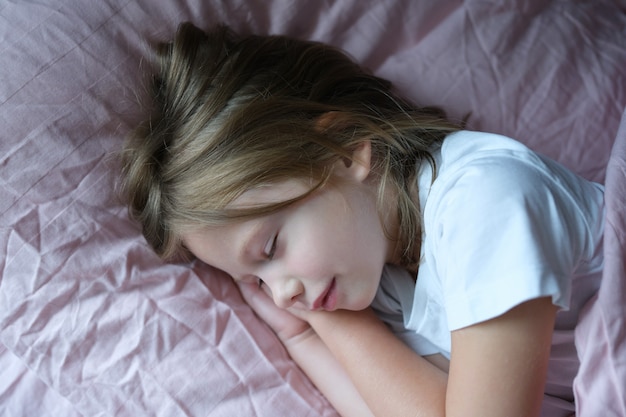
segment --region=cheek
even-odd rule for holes
[[[286,258],[289,268],[300,275],[315,279],[326,279],[344,272],[341,267],[345,262],[346,255],[352,244],[351,239],[347,239],[343,236],[343,232],[333,220],[324,217],[307,216],[306,221],[299,222],[297,227],[290,229],[286,247]],[[306,220],[302,218],[298,220]]]
[[[296,236],[298,256],[303,260],[307,267],[314,268],[322,268],[324,264],[335,264],[353,260],[368,254],[361,251],[368,248],[369,242],[362,240],[368,238],[367,233],[363,234],[353,217],[345,216],[340,215],[315,218],[302,233]]]
[[[332,255],[333,251],[331,247],[333,245],[317,231],[316,233],[304,234],[295,237],[295,244],[290,245],[287,258],[289,267],[298,270],[302,274],[312,277],[320,277],[325,275],[329,266],[334,263]]]

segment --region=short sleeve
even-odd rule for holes
[[[585,222],[577,212],[570,196],[570,190],[544,167],[539,157],[520,156],[512,151],[493,154],[488,152],[455,169],[449,169],[444,178],[438,178],[431,190],[430,201],[425,214],[427,256],[433,264],[441,285],[449,329],[454,330],[499,316],[520,303],[539,297],[551,296],[554,304],[567,309],[570,289],[569,279],[584,248]]]
[[[404,268],[392,265],[385,265],[377,293],[371,305],[372,308],[377,315],[395,335],[414,351],[423,356],[439,353],[440,349],[424,336],[412,330],[406,328],[406,322],[410,316],[410,312],[412,308],[415,285],[413,278]]]

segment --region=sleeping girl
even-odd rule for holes
[[[140,222],[147,241],[162,258],[193,257],[230,274],[253,309],[273,329],[294,359],[343,416],[566,416],[576,412],[575,384],[578,362],[573,335],[579,312],[599,288],[602,267],[603,187],[580,178],[557,163],[504,136],[465,130],[437,108],[415,106],[394,91],[389,82],[367,72],[343,53],[327,45],[276,36],[238,36],[224,26],[205,32],[189,24],[182,24],[173,41],[158,47],[159,68],[152,82],[151,114],[136,128],[123,153],[124,188],[132,216]]]

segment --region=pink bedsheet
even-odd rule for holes
[[[116,156],[127,133],[140,114],[136,98],[142,94],[141,80],[148,69],[149,43],[170,38],[180,21],[190,20],[202,27],[221,21],[242,32],[279,33],[327,42],[343,48],[377,74],[391,79],[406,95],[419,103],[444,106],[455,119],[469,115],[469,127],[507,134],[556,159],[590,179],[603,182],[607,172],[606,283],[579,332],[584,337],[603,337],[607,342],[603,350],[585,350],[589,381],[584,385],[587,404],[607,396],[615,408],[606,416],[626,415],[623,392],[615,392],[626,380],[626,294],[626,120],[617,134],[626,99],[626,7],[615,1],[469,1],[341,0],[334,2],[271,0],[265,2],[205,0],[154,1],[105,0],[96,2],[39,0],[0,3],[0,416],[337,416],[334,410],[290,359],[271,331],[256,318],[227,278],[201,264],[165,265],[152,254],[115,193],[118,165]],[[595,384],[594,369],[603,384]]]

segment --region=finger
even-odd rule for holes
[[[263,289],[259,289],[255,284],[249,284],[243,283],[238,285],[245,300],[256,313],[261,318],[273,327],[279,327],[283,325],[291,324],[303,321],[290,311],[279,307],[274,304],[273,300]]]
[[[273,300],[264,290],[259,288],[256,284],[244,283],[238,283],[241,293],[244,299],[260,317],[267,321],[276,316],[276,314],[288,314],[286,310],[280,308],[274,304]]]
[[[270,288],[267,284],[263,283],[263,281],[259,281],[259,283],[258,287],[266,293],[269,297],[273,299],[273,295]]]
[[[237,283],[241,293],[244,298],[246,302],[252,306],[261,303],[273,302],[271,298],[270,299],[264,290],[259,287],[255,284],[251,283],[243,283],[239,282],[241,283]]]

